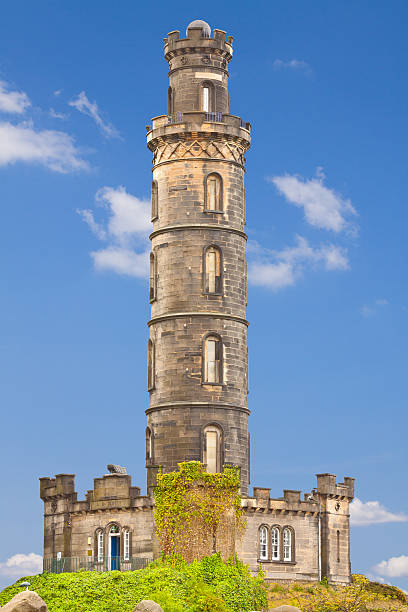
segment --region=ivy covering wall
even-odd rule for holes
[[[178,554],[188,562],[219,552],[224,560],[235,555],[235,542],[242,536],[244,525],[243,513],[241,506],[239,469],[234,467],[225,467],[222,473],[206,473],[204,465],[199,462],[179,463],[179,470],[165,474],[158,472],[157,483],[154,491],[156,532],[162,553],[166,555]]]

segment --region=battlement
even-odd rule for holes
[[[140,487],[132,486],[131,480],[131,476],[125,473],[111,473],[94,479],[94,488],[87,492],[84,500],[78,500],[75,490],[75,474],[61,474],[57,475],[53,478],[47,477],[40,478],[40,497],[45,502],[56,502],[62,499],[68,500],[72,512],[79,511],[96,510],[120,506],[123,507],[131,507],[139,505],[136,501],[142,499]],[[57,503],[54,507],[58,510],[60,507]]]
[[[253,497],[244,498],[242,503],[243,507],[257,511],[275,510],[296,511],[302,510],[315,512],[319,510],[320,496],[325,496],[346,499],[350,502],[354,496],[354,478],[348,477],[344,477],[344,483],[336,483],[336,475],[330,474],[317,474],[317,486],[312,493],[304,493],[301,500],[301,491],[297,490],[283,490],[283,497],[275,498],[270,496],[271,489],[263,487],[253,487]]]
[[[186,38],[180,38],[180,31],[176,30],[169,33],[167,38],[164,39],[164,48],[165,58],[168,62],[175,56],[181,54],[208,53],[214,53],[222,57],[228,62],[231,60],[233,52],[232,44],[234,39],[230,35],[226,41],[226,32],[219,29],[213,29],[213,37],[208,25],[205,24],[209,29],[205,32],[202,26],[189,26],[186,33]],[[208,33],[211,35],[203,35]]]
[[[327,495],[333,497],[348,497],[350,500],[354,498],[354,478],[349,477],[345,477],[343,483],[336,483],[336,475],[325,473],[323,474],[316,474],[317,482],[316,493],[323,495]]]
[[[44,477],[40,478],[40,496],[43,501],[53,497],[56,498],[76,496],[75,487],[75,474],[59,474],[54,477],[56,478]]]

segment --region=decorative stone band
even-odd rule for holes
[[[247,234],[241,230],[222,225],[211,224],[207,223],[201,223],[199,224],[181,224],[169,226],[164,227],[154,231],[149,236],[150,240],[159,235],[170,231],[185,230],[201,230],[205,229],[214,230],[220,230],[236,234],[242,237],[246,240],[248,239]]]
[[[247,327],[249,326],[249,322],[245,319],[241,317],[229,314],[225,314],[221,312],[208,312],[202,311],[200,312],[179,312],[166,314],[157,316],[150,319],[147,324],[149,327],[153,324],[166,320],[177,318],[190,317],[206,317],[217,318],[227,320],[232,320],[241,323]]]
[[[199,409],[204,407],[207,408],[215,408],[219,409],[232,410],[245,413],[249,415],[251,411],[246,407],[242,407],[224,403],[210,402],[199,402],[177,401],[172,402],[159,404],[154,405],[145,410],[145,413],[148,414],[155,411],[165,410],[170,408],[179,407],[187,407],[195,408]]]
[[[191,70],[192,69],[202,70],[207,66],[211,68],[211,70],[218,71],[219,74],[211,72],[204,78],[211,79],[217,79],[221,80],[223,74],[229,78],[228,70],[224,67],[219,67],[214,65],[210,59],[209,64],[205,64],[195,63],[189,63],[189,59],[183,54],[180,61],[178,58],[173,58],[173,62],[169,66],[170,69],[168,73],[169,76],[181,70],[187,69]],[[196,75],[200,73],[196,73],[195,76],[197,78],[203,78]],[[176,66],[175,63],[179,63],[181,65]]]
[[[201,158],[199,159],[212,160],[219,159],[228,161],[232,161],[243,167],[245,162],[244,153],[248,147],[239,142],[234,139],[230,139],[223,137],[219,139],[205,135],[204,138],[188,139],[186,134],[182,134],[183,138],[175,141],[160,139],[155,147],[152,142],[150,147],[153,151],[153,165],[156,166],[166,161],[170,161]]]

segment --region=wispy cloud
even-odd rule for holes
[[[277,251],[264,248],[254,241],[249,241],[248,248],[249,265],[248,270],[248,279],[251,284],[266,287],[275,291],[295,284],[302,276],[306,267],[320,266],[329,271],[348,269],[349,265],[346,249],[330,243],[312,247],[304,237],[296,236],[296,245]]]
[[[31,106],[31,103],[26,93],[14,90],[10,90],[10,86],[4,81],[0,81],[0,112],[12,114],[24,114],[27,108]]]
[[[373,567],[373,571],[383,576],[386,576],[391,578],[404,577],[408,576],[408,556],[402,555],[398,557],[391,557],[390,559],[381,561],[381,562]]]
[[[19,553],[12,556],[5,562],[0,564],[0,574],[12,577],[19,577],[38,574],[42,572],[42,556],[35,553],[23,554]]]
[[[68,116],[67,114],[55,111],[55,109],[54,108],[50,108],[49,113],[50,116],[57,119],[64,120],[68,118]]]
[[[288,174],[281,176],[267,177],[268,182],[272,182],[289,203],[303,209],[305,218],[308,224],[321,229],[330,230],[336,233],[343,231],[348,231],[355,234],[357,230],[356,226],[350,222],[349,218],[357,214],[350,200],[344,198],[334,190],[323,185],[325,177],[320,167],[315,178],[308,179],[295,175]]]
[[[374,303],[369,304],[365,304],[360,308],[360,312],[363,317],[368,318],[376,314],[380,308],[389,305],[389,301],[386,299],[378,299],[373,302]]]
[[[94,211],[90,209],[77,211],[90,228],[93,233],[98,239],[107,243],[105,248],[90,252],[93,260],[95,269],[99,271],[110,271],[118,274],[139,277],[146,277],[148,273],[148,263],[150,250],[147,237],[151,226],[149,216],[149,202],[138,198],[128,193],[124,187],[113,188],[105,186],[96,193],[96,203],[105,210],[105,219],[100,222],[95,220]]]
[[[85,91],[82,91],[76,99],[72,100],[68,103],[70,106],[75,108],[80,112],[92,118],[95,122],[103,134],[108,138],[120,138],[120,135],[116,128],[110,123],[103,120],[100,110],[96,102],[91,102],[86,95]]]
[[[51,130],[35,130],[31,123],[25,123],[14,125],[8,122],[0,122],[0,166],[10,165],[19,162],[34,163],[42,165],[54,171],[62,173],[81,170],[86,170],[90,167],[87,162],[82,158],[79,150],[76,146],[73,137],[64,132]]]
[[[408,516],[402,513],[392,513],[377,501],[373,501],[363,502],[356,497],[350,505],[350,521],[353,526],[365,526],[382,523],[401,522],[408,522]]]
[[[285,69],[301,71],[308,74],[312,73],[310,66],[306,61],[294,59],[288,60],[275,59],[273,63],[273,68],[276,70],[281,70]]]

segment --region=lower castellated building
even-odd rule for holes
[[[272,499],[268,488],[255,487],[249,495],[250,470],[247,396],[248,390],[248,363],[246,305],[247,293],[245,214],[245,153],[250,148],[251,125],[229,112],[228,67],[233,51],[233,38],[201,21],[192,21],[183,39],[178,31],[171,31],[164,42],[165,58],[169,65],[168,114],[155,117],[147,128],[147,145],[153,155],[153,171],[151,213],[152,220],[149,297],[151,306],[148,346],[148,401],[146,435],[147,495],[142,495],[123,467],[107,466],[110,473],[94,480],[94,487],[78,502],[73,474],[60,474],[53,478],[41,478],[41,497],[44,502],[44,568],[49,571],[68,571],[84,567],[90,569],[136,569],[160,554],[154,534],[153,489],[159,466],[165,472],[176,470],[179,461],[202,461],[209,472],[221,472],[224,465],[236,465],[240,468],[242,501],[246,518],[246,531],[236,546],[237,555],[256,573],[260,562],[267,579],[314,581],[324,577],[335,583],[350,583],[349,506],[354,494],[354,478],[346,478],[339,484],[333,474],[318,474],[316,487],[302,498],[299,491],[285,490],[282,497]]]

